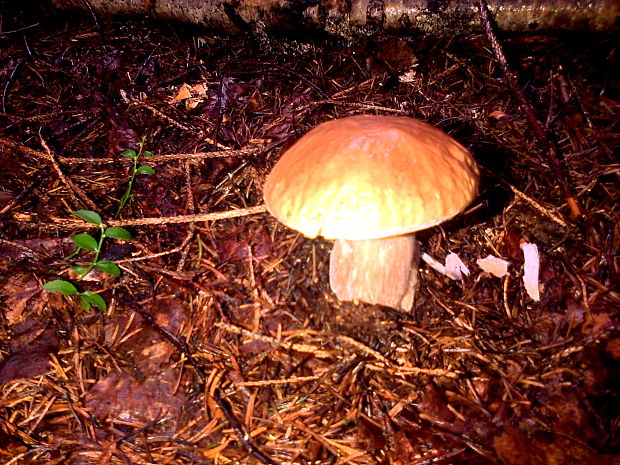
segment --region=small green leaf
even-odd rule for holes
[[[77,216],[86,221],[93,224],[101,225],[103,222],[100,216],[100,215],[93,211],[87,210],[79,210],[74,212],[76,216]]]
[[[60,293],[64,295],[74,295],[78,294],[77,288],[71,283],[67,281],[63,280],[52,280],[43,285],[43,289],[44,289],[50,292],[56,292]]]
[[[145,174],[150,175],[155,174],[155,171],[151,166],[147,165],[141,165],[136,169],[136,173],[141,174]]]
[[[97,250],[98,244],[94,237],[89,234],[85,233],[81,233],[72,237],[73,242],[78,246],[84,249],[92,251]]]
[[[96,267],[102,271],[113,276],[120,276],[121,272],[120,268],[115,264],[107,260],[101,260],[95,264]]]
[[[148,159],[153,159],[155,156],[152,152],[148,151],[144,151],[143,153],[145,157],[150,158]]]
[[[92,304],[98,307],[103,310],[106,310],[107,306],[106,302],[105,301],[100,295],[96,294],[92,295],[94,296],[91,296],[89,300],[90,300]]]
[[[130,232],[124,228],[120,227],[109,227],[105,232],[105,236],[114,239],[132,240],[133,238]]]
[[[84,310],[89,311],[91,307],[91,303],[90,302],[85,294],[80,294],[79,298],[80,302],[80,304]]]
[[[120,153],[120,155],[126,158],[130,158],[133,159],[137,157],[135,150],[128,149]]]
[[[85,291],[81,296],[82,297],[83,296],[89,303],[98,307],[103,310],[107,309],[107,305],[104,299],[98,294],[93,294],[93,293],[89,291]]]
[[[86,272],[87,269],[88,268],[83,266],[77,265],[71,267],[74,272],[78,275],[81,276]]]

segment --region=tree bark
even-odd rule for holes
[[[156,19],[176,20],[196,24],[230,34],[249,33],[257,35],[287,35],[321,31],[344,38],[367,36],[383,33],[405,35],[420,32],[433,35],[450,34],[463,34],[482,31],[475,1],[467,0],[51,0],[56,7],[64,9],[84,9],[90,6],[96,14],[109,15],[120,14],[146,16]],[[506,31],[524,32],[543,31],[575,31],[608,32],[617,30],[620,20],[620,2],[616,0],[583,1],[579,0],[489,0],[489,7],[499,28]]]

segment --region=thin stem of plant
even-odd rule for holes
[[[93,259],[87,268],[83,272],[77,280],[77,282],[82,281],[93,269],[96,265],[98,261],[102,248],[103,243],[105,236],[105,228],[103,224],[100,225],[101,232],[97,247],[95,251],[95,255]]]
[[[132,158],[133,163],[131,176],[126,190],[123,195],[120,201],[115,217],[117,219],[120,213],[127,203],[130,198],[134,180],[136,175],[138,159],[138,156]]]

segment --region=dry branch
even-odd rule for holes
[[[248,32],[255,34],[279,34],[306,31],[323,31],[341,37],[365,36],[381,33],[409,34],[416,31],[438,35],[444,33],[467,33],[481,30],[475,3],[467,0],[456,0],[448,2],[433,2],[426,0],[385,0],[381,1],[365,0],[338,1],[318,0],[313,1],[271,0],[256,1],[252,0],[155,0],[148,2],[139,0],[51,0],[57,8],[74,9],[92,8],[91,14],[114,15],[118,14],[144,16],[158,19],[175,20],[196,24],[230,34],[236,34]],[[495,0],[490,3],[490,8],[499,27],[504,30],[521,32],[532,31],[583,30],[597,32],[615,30],[620,16],[620,4],[614,0],[601,0],[590,2],[584,7],[583,2],[562,0]]]
[[[38,151],[18,142],[6,138],[0,137],[0,146],[4,145],[13,149],[44,160],[49,161],[55,158],[59,162],[66,165],[79,165],[83,164],[94,165],[102,165],[117,164],[130,165],[131,161],[126,158],[119,157],[113,158],[70,157],[58,156],[45,152]],[[149,163],[165,163],[175,161],[181,161],[185,160],[190,161],[217,158],[238,157],[250,155],[256,155],[278,144],[260,145],[250,146],[236,150],[231,149],[205,152],[185,153],[161,154],[150,160]]]
[[[497,37],[493,23],[498,21],[490,16],[488,1],[480,0],[478,2],[482,23],[493,50],[502,68],[505,79],[522,108],[542,150],[543,156],[549,164],[551,172],[558,183],[569,207],[573,218],[579,218],[582,214],[581,209],[572,188],[567,179],[559,159],[559,149],[553,140],[549,136],[548,131],[539,120],[533,107],[519,83],[519,77],[509,64],[502,45]]]
[[[191,223],[207,221],[215,221],[251,215],[266,212],[265,205],[259,205],[251,207],[219,212],[206,213],[191,215],[183,215],[168,217],[155,217],[124,220],[112,220],[105,222],[109,226],[137,226],[171,224]],[[79,219],[48,217],[43,220],[34,215],[17,213],[12,216],[17,221],[31,223],[36,223],[41,220],[41,224],[48,223],[53,223],[55,228],[76,229],[90,229],[99,227]]]

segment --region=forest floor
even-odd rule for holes
[[[506,82],[485,34],[456,37],[384,37],[352,40],[220,37],[183,24],[92,17],[14,3],[3,12],[0,46],[0,462],[14,464],[195,464],[207,463],[386,464],[620,464],[620,333],[618,329],[620,250],[620,166],[618,52],[614,37],[583,34],[502,36],[503,43],[538,116],[557,145],[563,173],[582,213],[574,216],[539,139]],[[409,313],[378,306],[336,301],[328,282],[329,241],[305,238],[262,211],[262,184],[271,167],[294,140],[325,120],[362,113],[412,116],[443,129],[471,150],[482,171],[480,194],[462,216],[418,234],[424,251],[441,262],[453,251],[471,270],[462,280],[453,280],[424,265],[415,310]],[[540,301],[530,298],[523,284],[523,241],[536,245],[540,253]],[[482,271],[475,261],[489,254],[509,261],[508,275],[499,278]],[[80,272],[95,260],[86,233],[94,237],[101,264],[80,281]],[[75,211],[97,211],[103,225],[80,221]],[[70,283],[65,295],[41,287],[54,279]],[[191,222],[186,215],[222,213]],[[133,179],[133,153],[142,167]],[[100,245],[101,231],[115,227]],[[75,241],[86,246],[74,257]]]

